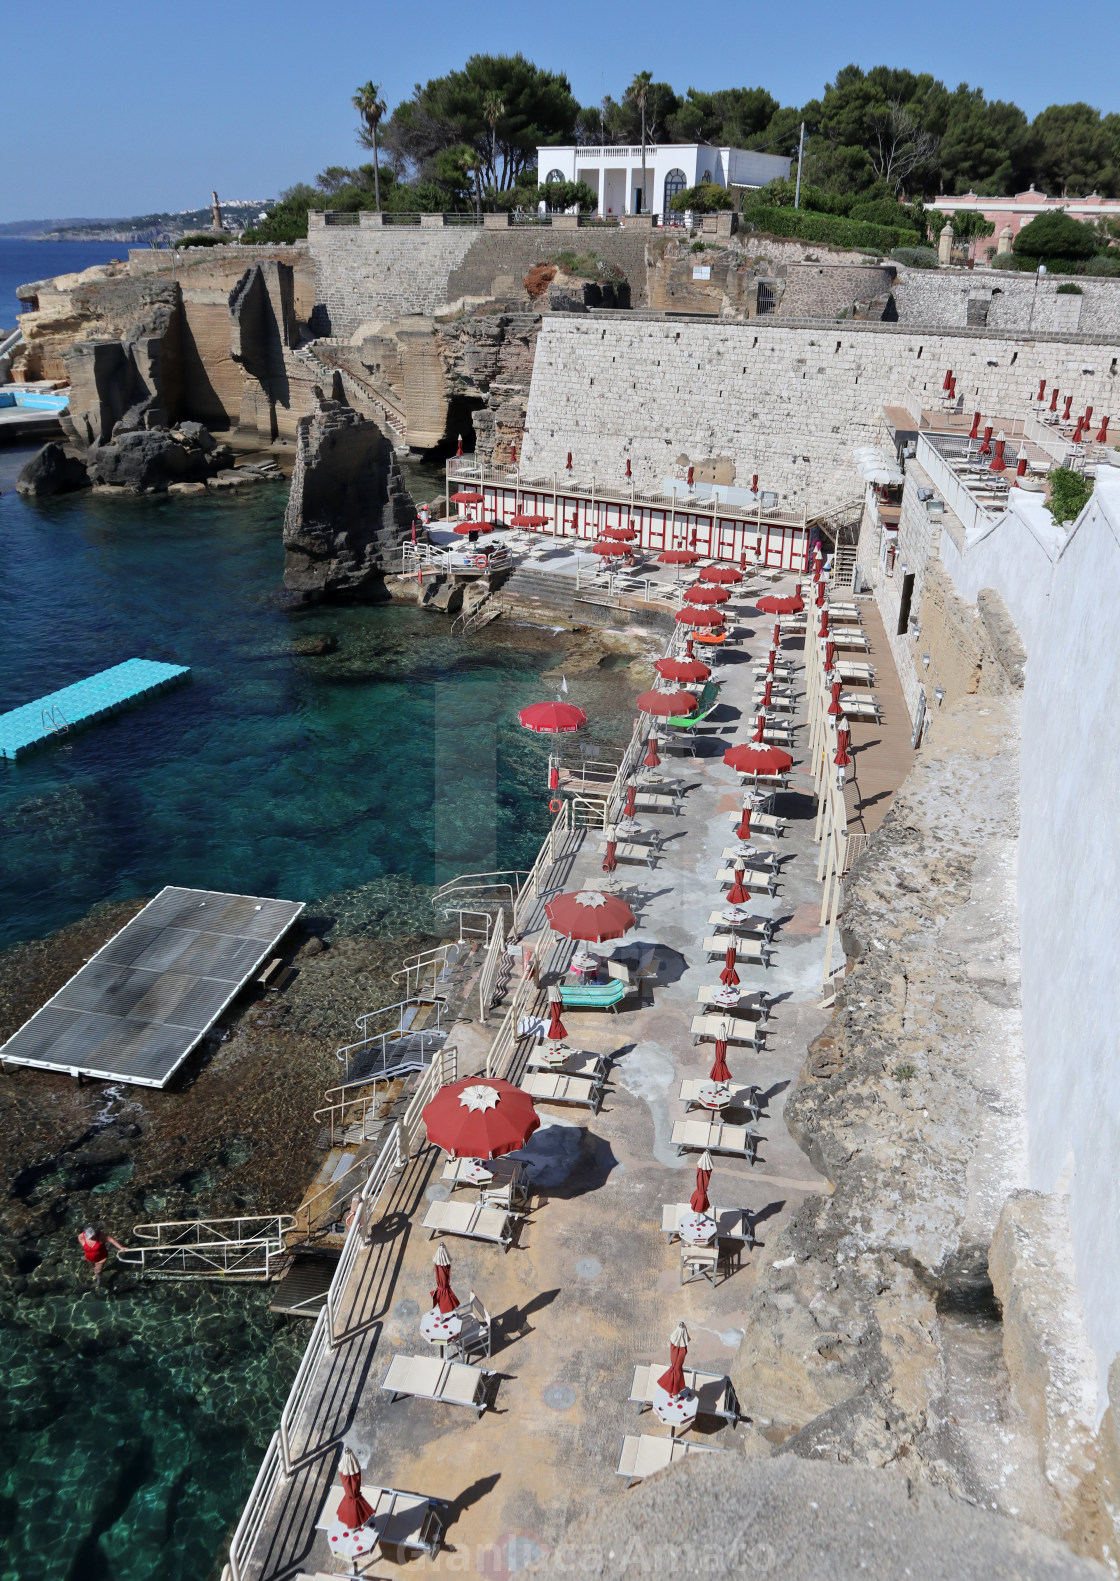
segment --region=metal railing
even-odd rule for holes
[[[134,1225],[133,1233],[139,1244],[120,1250],[117,1261],[155,1277],[233,1278],[267,1280],[276,1276],[276,1264],[287,1255],[286,1237],[297,1225],[294,1215],[278,1214],[229,1218],[170,1221]]]
[[[285,1474],[281,1451],[281,1438],[278,1430],[272,1436],[256,1478],[230,1542],[228,1570],[232,1581],[246,1581],[245,1565],[252,1553],[280,1482]]]
[[[538,983],[541,961],[554,942],[554,936],[547,926],[540,935],[497,1032],[487,1053],[485,1073],[488,1078],[500,1079],[506,1076],[520,1036],[518,1029],[521,1019],[535,1004],[541,993]]]
[[[367,1080],[374,1074],[388,1074],[393,1054],[400,1060],[434,1045],[444,1036],[441,1025],[444,1003],[440,998],[422,1001],[414,996],[360,1016],[354,1022],[363,1035],[360,1039],[335,1051],[337,1059],[346,1066],[346,1079],[350,1080],[350,1064],[361,1055],[374,1051],[374,1062],[364,1074]],[[425,1008],[434,1007],[436,1014],[436,1025],[415,1029],[414,1020],[422,1002]],[[370,1021],[393,1013],[397,1014],[397,1026],[373,1034],[368,1031]],[[374,1069],[379,1062],[381,1071]]]
[[[446,882],[435,890],[432,897],[432,907],[436,910],[444,909],[444,902],[451,896],[470,896],[478,901],[490,893],[503,905],[513,906],[517,895],[529,876],[527,870],[495,870],[486,872],[462,874]]]
[[[524,931],[526,921],[542,889],[542,879],[550,873],[557,856],[557,845],[572,826],[571,802],[564,800],[554,818],[536,859],[516,899],[513,910],[513,931],[518,934]]]
[[[437,983],[447,975],[447,970],[458,958],[458,942],[449,940],[407,958],[400,969],[392,974],[391,981],[395,983],[403,983],[408,1002],[419,1001],[424,990],[426,979],[430,976],[428,991],[433,994]],[[370,1018],[380,1012],[368,1013]],[[361,1017],[358,1024],[367,1018]]]
[[[494,1002],[498,972],[505,954],[506,938],[504,912],[499,912],[495,920],[494,932],[488,942],[478,981],[478,994],[480,1018],[485,1021]]]

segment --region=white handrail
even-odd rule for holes
[[[486,954],[479,974],[478,985],[479,1008],[481,1020],[485,1021],[493,1004],[494,993],[499,967],[504,956],[506,939],[504,913],[499,911],[493,933],[486,947]]]

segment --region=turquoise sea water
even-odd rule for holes
[[[546,741],[518,730],[516,709],[555,690],[539,676],[564,661],[561,639],[509,627],[464,645],[451,639],[444,618],[401,606],[289,612],[279,598],[283,485],[264,485],[248,498],[108,500],[85,493],[39,504],[20,500],[12,485],[24,452],[0,450],[0,712],[133,655],[191,665],[190,682],[14,763],[0,762],[0,944],[43,935],[86,914],[100,900],[149,895],[168,882],[295,898],[340,928],[404,928],[430,885],[457,872],[531,863],[547,822]],[[137,1295],[82,1293],[28,1304],[0,1335],[0,1578],[204,1581],[251,1484],[307,1334],[267,1315],[267,1291],[155,1285]],[[571,693],[596,719],[595,744],[617,748],[628,734],[633,689],[617,673],[571,678]],[[293,641],[326,633],[338,648],[323,657],[293,656]]]

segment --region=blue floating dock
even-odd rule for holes
[[[0,715],[0,757],[14,759],[27,750],[51,740],[56,740],[78,727],[110,714],[134,701],[162,690],[189,675],[189,667],[134,658],[8,712]]]

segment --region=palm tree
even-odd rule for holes
[[[359,142],[362,146],[373,150],[376,210],[380,211],[378,136],[378,126],[387,109],[386,101],[380,96],[380,86],[368,81],[356,90],[352,98],[352,104],[358,111],[364,124],[359,133]]]
[[[505,113],[505,105],[499,93],[490,89],[484,96],[483,105],[483,116],[490,128],[490,161],[493,184],[496,190],[498,183],[496,160],[496,125]]]
[[[646,145],[647,136],[646,124],[647,97],[652,81],[652,72],[644,71],[635,75],[629,90],[630,95],[640,111],[641,119],[642,187],[642,202],[646,212],[650,212],[651,204],[647,186]]]

